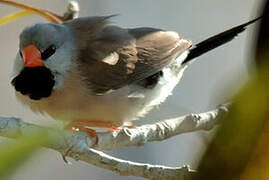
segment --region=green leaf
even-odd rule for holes
[[[37,134],[33,134],[29,136],[21,138],[15,141],[6,141],[0,144],[0,179],[5,179],[12,175],[13,171],[14,171],[38,149],[41,145],[46,145],[49,141],[48,136],[43,133],[39,133]]]

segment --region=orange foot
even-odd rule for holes
[[[107,133],[108,133],[119,130],[119,127],[112,127],[114,128],[110,128],[105,131]],[[130,129],[136,128],[136,126],[125,126]]]
[[[91,129],[91,127],[104,128],[109,128],[108,132],[109,132],[113,131],[118,130],[119,127],[122,126],[123,123],[116,123],[108,122],[93,120],[74,120],[76,121],[71,121],[65,128],[65,129],[69,129],[73,131],[82,131],[88,133],[91,137],[95,137],[96,139],[96,144],[98,143],[98,139],[97,134],[95,130]]]
[[[70,123],[66,125],[64,129],[74,131],[72,132],[81,131],[85,132],[88,134],[92,137],[95,138],[95,142],[93,146],[97,145],[98,143],[98,137],[96,132],[93,128],[92,130],[91,127],[104,128],[108,128],[108,130],[104,132],[110,132],[118,130],[118,127],[122,126],[123,123],[116,123],[108,122],[93,120],[74,120],[76,121],[71,121]],[[65,163],[70,164],[69,160],[68,162],[65,154],[63,154],[62,157]],[[68,154],[68,153],[69,152],[65,153]]]
[[[116,123],[108,122],[93,120],[76,120],[71,122],[65,126],[65,129],[70,130],[74,131],[73,132],[77,131],[81,131],[85,132],[91,136],[92,137],[96,139],[94,146],[98,144],[98,137],[97,132],[93,129],[91,129],[91,127],[104,128],[109,128],[104,132],[108,133],[119,130],[119,126],[120,127],[124,124],[120,122]],[[66,156],[64,155],[62,155],[63,160],[67,163],[70,164],[70,162],[66,160]],[[129,128],[137,128],[134,126],[126,126]]]

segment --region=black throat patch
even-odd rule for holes
[[[44,67],[39,67],[29,68],[25,67],[18,76],[17,76],[12,80],[11,84],[15,87],[16,91],[17,91],[24,95],[28,95],[31,99],[35,100],[39,100],[42,98],[48,97],[51,95],[53,87],[55,83],[54,77],[50,70],[48,68]]]

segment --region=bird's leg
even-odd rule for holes
[[[109,122],[94,120],[76,120],[72,121],[65,126],[64,129],[73,131],[74,132],[81,131],[85,132],[91,136],[92,137],[96,139],[96,140],[93,146],[95,146],[97,143],[98,145],[98,137],[97,132],[93,129],[91,129],[91,127],[104,128],[109,128],[104,132],[109,133],[117,130],[124,124],[121,122]],[[67,155],[69,150],[64,154],[62,154],[63,161],[69,164],[71,164],[66,158],[66,153]],[[126,126],[129,128],[137,128],[134,126]]]
[[[71,121],[66,127],[65,125],[65,129],[69,129],[73,131],[83,131],[89,134],[90,136],[98,138],[95,130],[91,129],[91,127],[104,128],[109,128],[108,130],[109,132],[113,131],[118,130],[119,127],[123,125],[123,123],[115,122],[109,122],[93,120],[74,120],[76,121]]]
[[[115,128],[110,128],[105,131],[107,133],[113,132],[114,131],[119,130],[119,127],[113,127]],[[137,127],[132,125],[130,126],[123,126],[128,128],[130,129],[133,129]]]
[[[90,128],[89,127],[89,126],[85,124],[80,122],[81,121],[71,121],[70,123],[65,126],[65,130],[66,129],[70,130],[74,132],[77,131],[81,131],[85,132],[91,136],[92,137],[97,137],[97,135],[96,131]]]

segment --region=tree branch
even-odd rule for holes
[[[220,105],[217,109],[207,112],[199,114],[192,114],[184,116],[177,118],[165,120],[154,124],[139,126],[141,127],[131,128],[125,127],[117,131],[109,133],[98,133],[98,143],[94,147],[95,149],[104,150],[108,150],[113,149],[124,146],[139,146],[143,145],[148,142],[153,141],[161,141],[180,134],[201,130],[211,130],[215,125],[219,123],[219,118],[228,112],[227,105]]]
[[[81,160],[99,167],[113,171],[124,176],[138,176],[150,179],[181,179],[185,179],[190,176],[195,172],[186,166],[180,167],[168,167],[157,165],[153,165],[128,161],[115,158],[97,150],[91,148],[91,147],[104,150],[116,148],[124,146],[133,146],[142,145],[150,141],[160,141],[174,136],[179,134],[201,130],[209,130],[219,123],[219,118],[228,112],[227,106],[223,105],[216,109],[205,113],[188,115],[181,117],[162,121],[155,124],[147,125],[143,125],[139,127],[130,129],[126,127],[111,133],[98,133],[98,144],[96,144],[95,139],[83,132],[62,131],[57,129],[41,127],[36,125],[27,123],[17,118],[10,118],[0,117],[0,136],[15,138],[18,136],[26,136],[32,133],[40,131],[45,131],[49,137],[54,140],[47,147],[58,151],[64,155],[71,157],[77,160]]]

